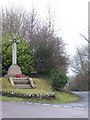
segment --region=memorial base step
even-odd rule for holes
[[[17,88],[35,88],[35,84],[32,79],[33,78],[20,78],[10,77],[9,79],[12,85]]]
[[[27,89],[32,87],[29,85],[19,84],[18,86],[18,84],[14,86],[17,88],[26,88]]]

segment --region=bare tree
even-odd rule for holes
[[[77,48],[77,52],[76,53],[73,57],[72,61],[71,62],[72,71],[76,73],[76,75],[74,79],[72,80],[74,81],[70,81],[74,84],[74,87],[78,88],[80,91],[80,89],[83,90],[88,90],[88,56],[89,52],[88,54],[89,50],[88,52],[88,46],[86,46],[88,45],[84,46],[81,48]],[[85,36],[81,34],[81,35],[89,44],[89,41]]]
[[[89,42],[89,40],[85,35],[81,34],[80,34],[84,39],[85,40],[88,42]]]
[[[24,38],[31,42],[33,41],[33,35],[36,33],[37,29],[38,24],[37,26],[38,20],[38,19],[37,15],[38,17],[37,12],[34,7],[33,9],[32,7],[32,10],[28,13],[23,13],[22,22],[23,20],[22,24],[23,22],[22,27],[21,33]]]
[[[72,69],[73,72],[78,73],[82,73],[82,74],[88,71],[88,48],[87,47],[83,47],[80,51],[80,49],[77,49],[77,53],[76,54],[73,58],[71,63]]]
[[[2,9],[2,23],[3,33],[7,33],[6,32],[10,33],[19,34],[20,32],[21,24],[21,20],[22,16],[21,18],[21,13],[18,13],[20,12],[13,9],[5,9],[7,10]]]

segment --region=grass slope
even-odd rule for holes
[[[15,91],[21,93],[45,93],[54,92],[56,97],[56,99],[52,100],[44,100],[30,99],[19,98],[13,97],[2,97],[2,100],[9,101],[25,101],[32,102],[47,103],[65,103],[77,101],[79,99],[78,97],[71,94],[66,93],[62,92],[52,91],[52,90],[48,82],[50,80],[46,77],[45,76],[41,77],[33,78],[34,82],[35,80],[36,88],[34,89],[19,89],[15,88],[12,86],[7,78],[3,78],[1,79],[0,77],[0,83],[2,83],[2,89],[5,91]]]
[[[46,77],[42,78],[38,77],[40,78],[33,78],[34,82],[35,80],[36,88],[34,89],[20,89],[22,88],[18,89],[20,88],[15,88],[12,86],[7,78],[2,78],[2,89],[6,91],[14,91],[22,93],[44,93],[51,92],[51,90],[49,84],[48,85]],[[0,81],[1,81],[1,80],[0,79]]]

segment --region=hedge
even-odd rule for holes
[[[31,94],[33,93],[25,94],[17,92],[12,92],[14,91],[10,92],[4,91],[0,91],[0,94],[2,94],[2,96],[13,97],[26,98],[40,99],[55,99],[55,93],[51,93],[41,94]]]

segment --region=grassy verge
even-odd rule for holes
[[[12,86],[11,85],[8,79],[4,78],[0,79],[0,84],[2,80],[2,89],[5,91],[13,91],[21,93],[46,93],[53,92],[52,89],[51,90],[49,83],[48,85],[48,80],[50,80],[46,77],[39,77],[37,78],[33,78],[34,82],[35,80],[36,88],[34,89],[19,89],[15,88]],[[61,103],[67,103],[77,101],[79,98],[78,97],[71,94],[66,93],[64,92],[60,92],[54,91],[56,98],[57,99],[48,100],[42,99],[44,100],[30,99],[23,98],[13,97],[8,97],[2,96],[2,99],[0,96],[0,100],[7,101],[14,101],[19,102],[17,101],[21,102],[23,101],[24,102],[30,102],[45,103],[56,103],[54,104]]]

